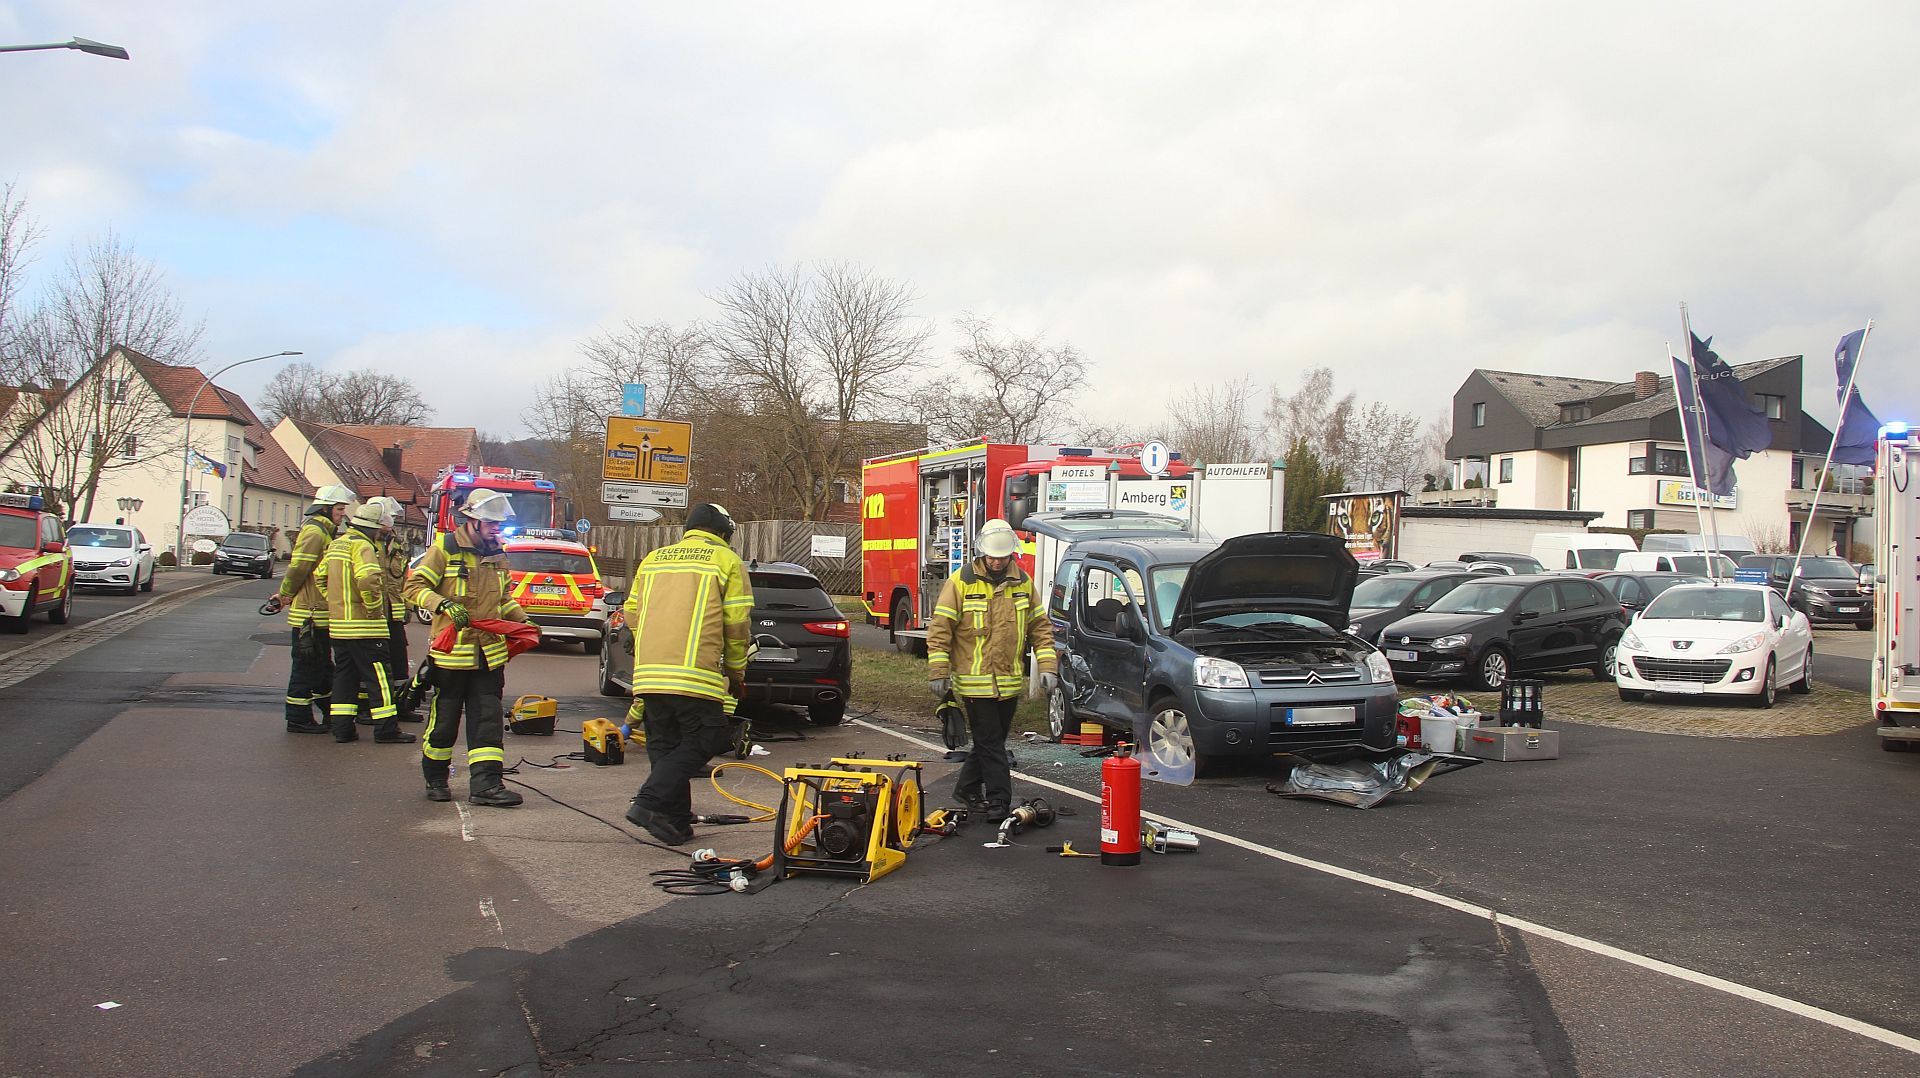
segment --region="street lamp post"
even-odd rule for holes
[[[301,351],[284,351],[236,361],[216,370],[213,374],[204,378],[192,398],[186,413],[183,437],[182,470],[180,508],[176,531],[175,551],[176,567],[183,567],[185,558],[184,519],[189,507],[190,495],[189,467],[191,452],[191,424],[193,413],[200,395],[218,376],[238,366],[274,358],[302,355]]]
[[[130,60],[130,54],[121,46],[102,43],[79,37],[75,37],[65,42],[19,45],[0,45],[0,52],[16,52],[70,49],[94,55],[122,60]]]

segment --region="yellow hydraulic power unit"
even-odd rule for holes
[[[589,762],[599,766],[620,765],[624,763],[625,750],[623,736],[620,727],[607,719],[595,718],[583,722],[582,729],[584,758]]]
[[[798,767],[785,770],[773,866],[783,878],[806,873],[853,877],[868,883],[901,866],[921,826],[921,763],[911,761],[834,758],[824,767]]]
[[[550,736],[554,734],[557,703],[553,698],[536,695],[522,695],[515,700],[509,712],[508,728],[513,734]]]

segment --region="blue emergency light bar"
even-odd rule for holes
[[[1093,455],[1090,448],[1081,447],[1079,448],[1060,448],[1057,455],[1064,457],[1072,456],[1077,457],[1084,457]]]
[[[459,483],[466,483],[471,481],[471,477],[470,473],[462,472],[456,472],[451,477],[454,482]]]
[[[555,489],[555,484],[551,481],[541,479],[533,481],[536,488],[546,490],[551,490]]]
[[[42,509],[44,504],[42,496],[38,495],[28,495],[9,493],[0,494],[0,505],[37,511]]]
[[[1903,436],[1909,433],[1909,424],[1904,421],[1890,421],[1883,424],[1879,433],[1882,438],[1890,435]]]

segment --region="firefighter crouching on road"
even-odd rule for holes
[[[406,579],[406,602],[433,613],[431,630],[436,638],[449,624],[459,628],[455,644],[448,652],[429,647],[435,687],[423,743],[422,767],[429,801],[451,801],[448,783],[453,750],[463,712],[467,723],[467,758],[469,765],[469,804],[496,807],[517,807],[524,799],[502,783],[504,668],[510,656],[504,638],[469,627],[473,620],[491,619],[524,622],[527,616],[509,594],[507,567],[499,541],[501,526],[514,515],[506,495],[484,488],[473,489],[459,510],[460,526],[437,539]]]
[[[293,545],[290,561],[277,594],[262,610],[270,615],[285,606],[293,636],[292,662],[285,702],[285,716],[288,732],[326,733],[334,677],[326,600],[313,582],[313,575],[356,497],[346,487],[336,484],[319,489]],[[314,721],[317,707],[321,721]]]
[[[679,845],[693,839],[691,783],[713,756],[726,750],[734,740],[723,701],[744,696],[753,597],[744,563],[729,545],[735,524],[722,506],[702,502],[690,508],[682,541],[650,552],[637,568],[624,612],[636,650],[632,689],[641,702],[650,774],[638,791],[626,818],[667,845]]]
[[[984,523],[975,542],[979,556],[945,581],[927,631],[929,687],[937,700],[956,695],[968,714],[972,747],[956,778],[955,798],[969,807],[984,802],[989,819],[1004,819],[1011,805],[1012,791],[1007,739],[1025,681],[1022,660],[1030,645],[1047,694],[1057,685],[1057,662],[1050,625],[1043,605],[1036,600],[1032,579],[1013,561],[1018,541],[1006,521],[995,518]]]
[[[412,674],[409,658],[409,644],[406,633],[407,607],[404,596],[409,554],[406,542],[393,529],[403,513],[400,503],[392,497],[382,496],[368,500],[370,504],[379,504],[382,510],[382,525],[374,540],[382,561],[388,609],[388,640],[386,662],[387,677],[396,695],[396,705],[402,705],[398,717],[401,722],[419,722],[419,716],[406,707],[400,697]]]
[[[326,598],[335,672],[330,708],[331,727],[335,742],[350,742],[359,739],[355,726],[363,694],[368,700],[378,743],[413,743],[414,735],[399,732],[393,685],[387,673],[388,606],[383,567],[375,538],[385,511],[375,499],[354,509],[340,535],[332,541],[313,579]]]

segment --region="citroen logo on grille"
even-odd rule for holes
[[[1316,684],[1320,684],[1322,680],[1319,674],[1313,671],[1309,671],[1304,682],[1309,685]]]

